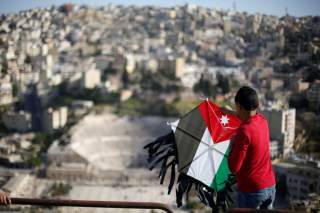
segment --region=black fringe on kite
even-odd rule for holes
[[[168,134],[160,137],[153,142],[143,147],[148,151],[149,156],[148,157],[148,161],[150,164],[150,168],[148,169],[152,170],[155,167],[161,162],[160,173],[159,171],[160,184],[163,184],[165,176],[166,176],[167,171],[171,166],[171,171],[169,184],[168,189],[168,194],[170,194],[174,184],[176,175],[176,167],[178,160],[177,148],[176,145],[173,131],[172,131]]]
[[[229,193],[232,193],[232,186],[235,182],[234,174],[229,176],[224,189],[217,192],[197,180],[182,173],[180,173],[177,180],[176,195],[176,202],[178,207],[182,206],[184,196],[188,201],[189,193],[193,187],[200,201],[206,205],[211,207],[213,212],[218,212],[225,211],[233,202],[232,198]],[[154,169],[158,165],[161,163],[159,174],[160,184],[163,184],[167,171],[171,167],[170,181],[168,187],[168,194],[170,194],[172,190],[175,181],[176,175],[176,167],[178,160],[177,148],[176,145],[173,130],[168,134],[160,137],[153,142],[148,144],[144,147],[148,152],[148,161],[150,165],[150,170]]]
[[[184,195],[187,201],[189,197],[189,193],[193,187],[197,196],[202,203],[212,208],[212,212],[219,212],[224,211],[234,203],[232,198],[230,194],[233,192],[232,187],[235,183],[235,179],[234,175],[229,175],[229,176],[224,189],[217,192],[211,188],[199,181],[182,173],[180,173],[177,181],[176,198],[177,207],[181,207],[183,203],[182,202]]]

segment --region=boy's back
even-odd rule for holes
[[[230,170],[236,174],[239,191],[244,192],[253,192],[275,185],[275,179],[271,164],[269,146],[269,130],[267,121],[262,114],[258,113],[256,115],[252,116],[246,121],[243,122],[234,139],[234,143],[229,154],[229,164]]]
[[[275,179],[271,164],[269,146],[269,131],[268,124],[263,115],[257,112],[259,105],[259,100],[258,95],[254,89],[247,86],[243,86],[237,91],[235,98],[236,114],[242,121],[242,123],[233,139],[232,145],[228,159],[229,168],[236,176],[238,184],[238,207],[251,208],[272,208],[275,197]]]

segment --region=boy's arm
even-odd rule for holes
[[[11,200],[9,194],[5,192],[0,189],[0,206],[3,205],[9,205],[11,204]]]
[[[231,114],[232,115],[237,116],[237,115],[236,111],[233,111],[230,107],[226,106],[228,107],[222,107],[220,108],[223,113],[226,114]]]
[[[235,174],[239,171],[242,165],[244,159],[246,155],[247,150],[249,143],[249,141],[247,137],[243,132],[244,131],[239,130],[234,138],[233,137],[230,153],[229,151],[228,163],[230,171]]]

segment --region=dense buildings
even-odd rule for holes
[[[320,194],[320,172],[319,167],[315,167],[311,165],[306,165],[287,162],[280,162],[274,164],[274,168],[278,179],[285,182],[281,182],[286,186],[288,196],[293,200],[306,200],[311,193],[315,193]]]
[[[313,150],[309,149],[303,155],[309,159],[317,156],[318,131],[320,94],[319,76],[320,44],[320,17],[293,17],[289,15],[282,17],[233,11],[226,11],[189,5],[171,7],[106,5],[98,8],[68,4],[60,7],[36,8],[13,14],[3,14],[0,18],[0,95],[1,129],[0,160],[7,167],[23,167],[42,168],[49,179],[88,181],[105,169],[105,174],[113,170],[118,170],[112,178],[126,180],[123,170],[131,166],[141,166],[141,157],[132,159],[141,149],[131,141],[152,139],[135,126],[136,122],[151,133],[163,130],[155,129],[155,118],[116,118],[101,120],[91,118],[92,114],[98,113],[97,108],[112,104],[118,114],[120,106],[129,107],[138,105],[140,114],[177,115],[174,106],[192,104],[205,96],[222,105],[233,104],[233,95],[240,85],[251,85],[258,90],[263,111],[269,121],[270,133],[270,147],[272,158],[294,161],[298,151],[295,147],[296,134],[304,138],[302,147],[311,141]],[[290,198],[298,199],[305,198],[310,191],[306,186],[318,182],[314,179],[306,180],[302,177],[307,174],[302,166],[289,166],[285,163],[274,166],[280,174],[286,174],[285,183],[291,186],[299,182],[299,189],[289,188]],[[71,131],[69,127],[80,122],[83,132]],[[15,138],[15,134],[23,138],[26,131],[36,135],[25,140]],[[105,123],[110,122],[110,133],[100,129]],[[301,125],[307,133],[301,136]],[[24,178],[17,178],[18,182],[24,183]],[[48,157],[46,162],[42,157],[44,153]],[[123,135],[134,135],[130,137],[122,137],[119,132]],[[300,176],[295,175],[299,168]],[[72,193],[79,193],[76,188]],[[82,123],[82,119],[90,124]],[[93,168],[95,163],[99,168]],[[128,152],[127,147],[133,148]]]

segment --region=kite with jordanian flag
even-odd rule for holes
[[[234,177],[229,170],[227,158],[230,147],[230,140],[235,133],[241,122],[236,116],[223,113],[220,107],[207,99],[201,103],[195,108],[178,120],[170,124],[172,131],[168,134],[160,137],[153,142],[144,147],[148,152],[149,156],[148,160],[151,165],[150,167],[151,171],[155,166],[160,165],[160,170],[159,174],[160,182],[162,185],[168,169],[170,169],[170,179],[168,189],[169,195],[176,179],[176,169],[179,175],[177,179],[176,196],[176,201],[179,208],[182,204],[182,200],[183,196],[188,194],[193,186],[201,201],[205,204],[210,206],[214,210],[218,210],[227,206],[232,200],[229,195],[232,186],[235,182]]]

